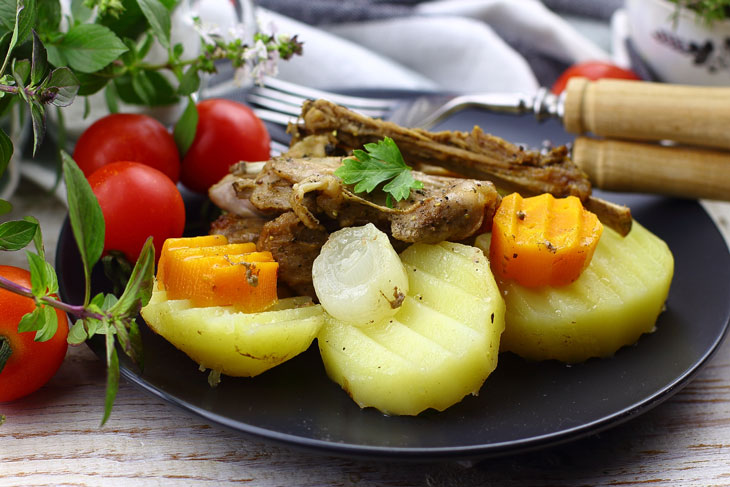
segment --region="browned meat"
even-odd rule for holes
[[[300,143],[308,136],[326,137],[330,145],[337,146],[338,150],[347,152],[387,136],[394,139],[409,164],[421,163],[439,166],[471,178],[493,181],[498,187],[507,191],[516,191],[526,196],[548,192],[558,197],[576,195],[599,216],[603,222],[625,235],[631,227],[631,216],[628,208],[612,204],[591,196],[591,186],[587,176],[569,159],[566,147],[558,147],[545,154],[535,151],[525,150],[500,138],[485,133],[477,126],[470,133],[454,131],[430,132],[419,129],[408,129],[389,122],[367,117],[325,100],[309,100],[303,105],[301,118],[303,123],[290,126],[294,144]]]
[[[539,152],[526,150],[502,139],[485,133],[476,126],[471,133],[454,131],[430,132],[424,130],[404,128],[393,123],[364,116],[325,100],[308,100],[302,107],[303,125],[291,126],[295,143],[310,134],[334,134],[338,146],[348,151],[379,140],[385,136],[392,137],[408,162],[418,161],[444,167],[468,177],[492,181],[499,187],[524,194],[539,194],[548,192],[558,196],[574,195],[584,199],[590,194],[591,186],[587,176],[569,160],[566,147],[559,147],[544,155]]]
[[[499,202],[499,197],[492,183],[468,179],[428,175],[415,172],[414,177],[424,183],[423,189],[412,191],[409,199],[401,202],[394,208],[389,208],[379,201],[354,194],[332,172],[343,163],[340,158],[294,159],[287,157],[270,160],[256,179],[250,197],[251,203],[261,211],[285,211],[291,209],[307,227],[314,229],[326,227],[335,228],[372,223],[387,230],[393,238],[406,242],[422,242],[433,243],[445,240],[463,240],[475,234],[485,221],[490,222]]]
[[[275,259],[279,264],[279,279],[288,285],[296,294],[315,297],[315,293],[312,283],[312,264],[328,237],[328,232],[322,229],[313,229],[306,227],[292,211],[287,211],[264,225],[258,240],[257,249],[261,251],[270,251]]]
[[[240,216],[233,213],[225,213],[211,223],[210,234],[218,234],[225,235],[230,243],[257,242],[263,227],[269,219],[253,216]]]

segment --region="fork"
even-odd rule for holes
[[[257,114],[264,120],[279,124],[285,124],[295,121],[301,110],[302,103],[308,99],[325,99],[370,117],[386,119],[403,126],[429,129],[455,113],[466,108],[475,107],[489,110],[515,114],[534,113],[539,120],[559,113],[558,97],[549,93],[547,89],[542,88],[532,95],[517,93],[496,93],[461,95],[430,94],[397,98],[360,97],[324,91],[298,85],[278,79],[266,77],[261,85],[253,86],[246,94],[246,101],[253,106]]]

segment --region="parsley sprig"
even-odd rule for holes
[[[394,206],[393,199],[400,201],[409,197],[411,189],[419,189],[423,188],[423,183],[415,179],[412,174],[412,168],[406,164],[396,143],[389,136],[376,143],[364,144],[364,150],[353,150],[354,158],[347,158],[334,174],[339,177],[348,185],[355,184],[354,193],[371,193],[383,182],[382,191],[386,193],[386,205],[391,208]]]

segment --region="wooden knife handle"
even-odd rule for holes
[[[585,137],[577,137],[573,147],[573,160],[589,177],[594,186],[605,190],[655,193],[688,198],[701,198],[730,201],[730,152],[715,150],[611,140],[598,140]]]
[[[567,131],[578,134],[591,133],[606,137],[653,141],[670,140],[685,144],[730,149],[730,87],[701,87],[639,81],[604,79],[592,82],[585,78],[570,78],[565,90],[563,122]]]

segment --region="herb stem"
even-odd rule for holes
[[[49,296],[43,296],[39,298],[34,295],[31,290],[5,278],[0,275],[0,287],[16,294],[34,299],[37,303],[39,300],[41,304],[50,306],[82,319],[88,319],[88,318],[100,320],[107,318],[105,315],[91,311],[80,305],[72,305]]]

